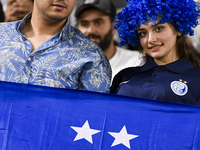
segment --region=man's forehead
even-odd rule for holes
[[[93,22],[103,20],[105,20],[105,18],[103,18],[107,16],[102,16],[103,17],[99,17],[89,18],[85,18],[79,19],[79,22]]]
[[[95,8],[91,8],[89,9],[88,9],[82,12],[83,13],[79,16],[79,20],[82,19],[80,20],[85,19],[92,20],[98,18],[104,18],[108,17],[109,19],[109,16],[99,10]]]

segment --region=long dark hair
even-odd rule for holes
[[[177,52],[180,58],[183,58],[184,57],[190,60],[194,66],[200,68],[200,61],[195,52],[195,49],[190,39],[186,35],[182,34],[182,35],[177,37],[176,48],[177,46]]]

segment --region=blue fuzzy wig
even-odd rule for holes
[[[175,27],[177,27],[179,31],[186,35],[188,34],[190,35],[194,35],[194,31],[191,29],[197,26],[199,17],[200,15],[200,10],[199,3],[192,0],[125,0],[128,2],[124,9],[120,12],[117,15],[115,19],[116,24],[114,28],[118,29],[119,36],[121,39],[119,46],[121,46],[125,45],[129,43],[133,46],[140,43],[137,31],[139,25],[151,20],[154,26],[158,16],[162,16],[161,17],[160,23],[164,23],[168,22],[172,23]]]

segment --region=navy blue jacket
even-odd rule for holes
[[[150,58],[144,66],[140,67],[135,67],[127,68],[119,72],[115,77],[112,84],[111,89],[111,93],[118,93],[116,94],[131,96],[144,98],[151,99],[169,101],[196,105],[200,105],[200,68],[195,68],[192,64],[188,59],[184,58],[163,66],[159,66]]]

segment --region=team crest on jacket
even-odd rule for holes
[[[188,86],[186,84],[187,82],[186,81],[182,82],[184,81],[180,79],[179,81],[173,81],[171,84],[171,88],[174,93],[180,96],[181,96],[185,95],[188,91]]]

